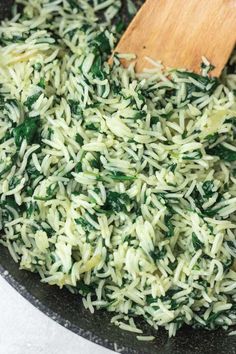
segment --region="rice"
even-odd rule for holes
[[[136,336],[136,338],[140,341],[152,341],[156,338],[153,336]]]
[[[2,232],[0,242],[9,249],[11,255],[21,268],[38,273],[45,283],[66,287],[71,291],[82,295],[84,306],[92,312],[102,308],[113,313],[112,322],[122,329],[135,332],[139,340],[152,341],[153,337],[142,333],[133,320],[139,315],[156,330],[163,326],[172,337],[183,324],[211,329],[236,325],[236,269],[235,265],[236,195],[235,173],[236,169],[236,104],[235,100],[236,76],[235,71],[236,55],[232,54],[230,70],[226,67],[221,79],[209,78],[210,63],[203,57],[203,76],[182,70],[165,71],[160,63],[148,58],[154,67],[136,75],[132,64],[127,70],[121,66],[119,60],[124,57],[134,58],[133,54],[115,55],[112,68],[106,63],[117,40],[117,17],[121,3],[115,0],[98,1],[72,0],[59,1],[37,0],[20,2],[24,7],[23,13],[1,23],[0,30],[0,226]],[[136,10],[130,0],[127,6],[132,16]],[[97,12],[103,13],[102,19],[97,17]]]

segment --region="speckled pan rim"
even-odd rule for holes
[[[106,331],[104,336],[98,332],[96,334],[96,327],[93,327],[93,323],[91,319],[89,321],[89,328],[84,329],[83,324],[77,324],[65,317],[49,304],[47,306],[47,298],[41,298],[36,295],[31,293],[30,287],[23,285],[25,276],[29,273],[24,271],[19,271],[23,273],[22,282],[14,275],[13,260],[8,257],[6,263],[0,261],[0,274],[14,289],[34,306],[54,321],[78,335],[105,348],[124,354],[191,354],[236,354],[236,336],[227,336],[227,332],[220,330],[214,332],[202,330],[193,330],[187,327],[180,330],[179,335],[169,340],[165,334],[165,340],[162,332],[158,332],[157,341],[146,343],[148,342],[131,343],[136,338],[131,336],[131,333],[126,332],[128,341],[124,344],[124,338],[118,334],[116,337],[112,336],[109,338],[111,328]],[[30,274],[31,282],[30,286],[34,285],[39,288],[44,288],[44,284],[40,284],[37,278],[32,278]],[[4,256],[8,253],[0,246],[0,250]],[[114,329],[119,329],[113,325]],[[50,287],[51,289],[57,287]],[[100,317],[102,321],[103,316]],[[14,266],[18,268],[16,264]]]
[[[0,263],[0,274],[2,278],[6,280],[10,286],[16,290],[17,292],[45,315],[60,325],[78,335],[96,344],[111,350],[116,351],[117,349],[116,344],[108,340],[105,340],[92,332],[79,327],[73,324],[69,321],[65,319],[53,310],[49,308],[33,295],[22,285],[11,275],[7,269],[5,269]],[[138,353],[130,348],[118,345],[119,349],[119,353],[126,354]]]

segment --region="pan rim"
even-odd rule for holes
[[[0,276],[20,295],[37,309],[52,320],[70,331],[71,331],[77,335],[82,337],[87,340],[91,342],[116,352],[117,348],[116,347],[116,343],[109,340],[105,340],[97,335],[93,331],[84,329],[75,325],[61,316],[61,315],[56,312],[49,307],[48,307],[40,300],[35,296],[23,285],[18,281],[15,278],[5,267],[0,264]],[[131,349],[124,346],[120,347],[119,345],[119,353],[126,354],[137,353]]]

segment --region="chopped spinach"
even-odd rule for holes
[[[205,181],[202,186],[202,188],[204,192],[204,194],[207,199],[211,197],[212,197],[212,195],[216,192],[213,192],[214,184],[214,182],[209,180],[207,181]]]
[[[170,288],[166,293],[165,295],[160,297],[161,301],[164,302],[171,304],[170,305],[170,309],[172,310],[176,310],[180,305],[174,298],[173,300],[173,295],[174,295],[180,291],[180,289],[178,288]]]
[[[81,106],[80,108],[80,103],[77,101],[71,99],[67,101],[69,102],[68,103],[71,110],[71,113],[80,119],[84,118],[83,117],[83,112]]]
[[[115,94],[119,94],[121,90],[121,85],[119,83],[113,82],[111,84],[112,92]]]
[[[81,146],[83,145],[84,141],[84,140],[80,134],[78,132],[75,137],[75,141]]]
[[[93,155],[94,157],[90,162],[91,167],[92,167],[99,170],[100,172],[102,165],[100,158],[100,153],[98,153]]]
[[[29,110],[31,110],[33,105],[38,99],[41,96],[42,92],[40,91],[38,92],[33,95],[28,97],[24,104]]]
[[[166,238],[170,238],[173,237],[174,233],[174,226],[171,219],[172,219],[173,213],[172,209],[170,209],[168,214],[166,214],[164,218],[164,223],[166,227],[167,225],[168,231],[165,232],[165,236]]]
[[[92,44],[102,53],[106,53],[106,54],[110,53],[111,49],[109,40],[105,33],[106,32],[101,32],[95,37]]]
[[[198,150],[200,149],[196,150],[190,153],[185,153],[183,156],[183,160],[198,160],[202,158],[202,154],[200,150]]]
[[[124,193],[121,193],[110,191],[107,192],[106,202],[104,206],[103,205],[103,210],[109,211],[113,211],[118,213],[121,212],[127,212],[127,205],[131,204],[130,203],[130,199],[128,195]]]
[[[175,172],[177,165],[176,163],[172,163],[169,167],[169,169],[173,174]]]
[[[94,229],[94,228],[85,218],[81,217],[77,219],[75,219],[76,224],[81,226],[85,231],[89,231]]]
[[[236,161],[236,152],[227,148],[224,146],[220,144],[210,149],[206,149],[207,154],[215,156],[217,156],[222,160],[223,160],[227,162],[231,162]]]
[[[225,261],[224,260],[223,267],[224,272],[225,272],[229,271],[231,267],[234,262],[234,260],[235,258],[231,256]]]
[[[168,120],[169,119],[170,119],[174,112],[172,111],[171,111],[167,113],[162,113],[161,112],[160,117]]]
[[[212,260],[212,257],[205,253],[205,254],[202,255],[202,259],[203,258],[207,260]]]
[[[80,10],[82,12],[83,10],[79,4],[79,2],[75,0],[67,0],[67,1],[70,6],[72,10],[75,9]]]
[[[2,108],[4,106],[5,100],[4,96],[0,94],[0,108]]]
[[[25,203],[18,205],[15,200],[14,196],[6,196],[5,200],[4,201],[0,201],[1,219],[2,224],[4,225],[6,221],[7,222],[8,222],[14,219],[15,217],[14,213],[11,212],[11,209],[15,210],[19,215],[25,211]]]
[[[50,140],[53,134],[54,134],[54,130],[53,129],[49,127],[48,130],[48,139]]]
[[[31,217],[34,213],[39,213],[39,208],[37,203],[35,202],[30,202],[26,210],[27,216],[27,217]]]
[[[207,281],[208,280],[203,279],[199,279],[198,281],[199,285],[203,286],[206,291],[207,287],[211,286],[210,285]]]
[[[120,33],[118,34],[122,33],[125,28],[125,22],[121,20],[117,22],[115,27],[116,29],[116,33]]]
[[[14,176],[10,179],[9,184],[9,188],[10,190],[15,188],[21,181],[21,178],[18,176]]]
[[[209,145],[211,145],[215,143],[219,137],[219,133],[213,133],[215,134],[211,134],[206,136],[206,140],[208,141]]]
[[[233,241],[228,241],[226,242],[229,248],[235,253],[236,253],[236,243]]]
[[[205,243],[202,243],[194,232],[192,234],[192,242],[193,246],[196,251],[203,248],[204,244]]]
[[[136,179],[136,176],[125,175],[123,172],[119,171],[113,171],[111,175],[110,176],[113,180],[118,181],[131,181]]]
[[[50,237],[54,235],[55,233],[54,229],[50,226],[51,225],[47,223],[46,226],[44,223],[43,227],[41,224],[41,229],[42,227],[43,231],[45,231],[48,237]]]
[[[85,23],[81,26],[80,30],[85,33],[89,28],[90,30],[90,25],[86,23]]]
[[[21,36],[17,35],[13,35],[10,39],[10,37],[5,37],[4,34],[1,38],[0,36],[0,44],[3,46],[8,45],[10,43],[20,43],[24,42],[27,37],[27,33],[28,35],[27,31],[25,34]]]
[[[10,98],[9,98],[5,100],[6,104],[8,104],[12,106],[19,107],[19,103],[16,99]]]
[[[12,132],[11,131],[7,131],[4,136],[0,139],[0,144],[1,144],[10,139],[11,137],[12,139]]]
[[[211,95],[213,94],[216,88],[220,83],[218,78],[213,77],[213,78],[207,76],[203,76],[192,72],[181,71],[177,71],[178,76],[184,78],[188,79],[191,78],[197,81],[205,87],[202,89],[198,87],[198,86],[191,82],[190,83],[186,83],[186,99],[190,100],[190,102],[196,99],[193,95],[194,92],[202,92]]]
[[[78,173],[83,171],[82,167],[82,163],[80,162],[78,162],[75,167],[75,172]]]
[[[150,125],[153,126],[153,125],[158,123],[160,121],[159,117],[156,116],[152,116],[150,120]]]
[[[45,82],[44,78],[40,78],[40,80],[37,85],[38,86],[42,88],[43,89],[45,89]]]
[[[13,166],[15,163],[18,157],[18,156],[19,155],[15,154],[11,156],[10,162],[6,165],[5,164],[3,168],[0,172],[0,177],[1,177],[9,171],[10,171]]]
[[[146,303],[148,306],[152,304],[157,302],[158,298],[155,298],[151,295],[147,295],[146,298]]]
[[[178,262],[176,258],[172,263],[171,261],[168,265],[169,267],[173,272],[175,270],[178,264]]]
[[[222,196],[219,192],[218,195],[216,202],[210,207],[206,209],[203,209],[202,205],[208,200],[211,195],[210,194],[210,188],[211,184],[210,183],[206,183],[208,184],[205,184],[205,190],[207,190],[207,193],[202,196],[199,192],[197,188],[194,188],[193,192],[192,192],[191,196],[193,199],[196,206],[202,214],[204,216],[212,217],[216,215],[221,208],[216,209],[214,206],[216,204],[221,200]],[[208,185],[208,190],[207,188]]]
[[[132,238],[130,235],[128,235],[126,236],[125,237],[123,241],[123,243],[127,242],[129,246],[131,244]]]
[[[132,119],[137,120],[145,118],[147,116],[147,112],[143,110],[142,110],[135,112],[134,117],[133,115]]]
[[[164,258],[167,252],[166,248],[163,247],[162,249],[158,249],[160,248],[156,246],[153,251],[150,252],[150,255],[154,261],[155,262]]]
[[[71,30],[68,31],[68,33],[67,31],[65,35],[69,37],[70,40],[72,40],[72,39],[77,32],[79,30],[76,28]]]
[[[38,116],[34,117],[28,117],[19,125],[15,128],[13,130],[13,134],[16,146],[20,147],[24,139],[26,139],[27,143],[30,144],[34,143],[34,142],[38,141],[39,135],[40,122],[40,118]]]
[[[81,281],[78,281],[76,286],[77,288],[82,294],[84,296],[88,295],[90,293],[94,293],[94,285],[88,285],[83,282],[83,280],[79,280]]]
[[[93,77],[96,77],[100,79],[100,80],[104,80],[106,76],[102,69],[102,57],[99,55],[98,54],[95,58],[90,70],[93,75]]]
[[[34,199],[40,201],[48,201],[54,199],[56,195],[58,188],[57,182],[56,184],[52,185],[49,186],[46,190],[46,196],[42,197],[43,196],[34,196]]]
[[[216,312],[212,312],[206,321],[206,328],[215,329],[222,326],[222,322],[220,320],[222,316],[227,316],[228,318],[229,313],[232,314],[235,312],[234,306],[232,306],[230,310]]]
[[[36,168],[34,164],[31,163],[27,165],[26,170],[28,177],[32,183],[36,178],[38,178],[40,174],[40,173]]]
[[[86,129],[93,131],[99,131],[99,128],[93,123],[89,123],[91,124],[86,124],[85,128],[86,126]]]

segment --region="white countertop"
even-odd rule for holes
[[[0,276],[0,353],[3,354],[85,354],[113,354],[113,352],[88,341],[64,328],[52,320],[42,313],[27,301],[19,294]]]

